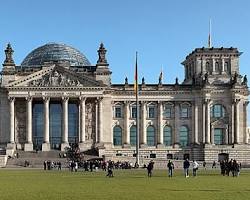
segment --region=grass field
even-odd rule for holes
[[[245,200],[250,199],[250,171],[242,171],[240,177],[235,178],[231,177],[223,177],[219,175],[219,171],[209,171],[199,170],[198,177],[193,177],[185,178],[181,171],[175,171],[174,178],[168,178],[166,171],[160,170],[154,170],[152,178],[147,178],[145,170],[114,170],[115,178],[107,178],[104,172],[80,172],[74,173],[67,171],[55,171],[29,170],[14,170],[2,169],[0,172],[0,200],[48,200],[46,199],[55,200],[61,199],[64,200],[81,200],[79,199],[93,200],[97,199],[104,200],[131,200],[135,199],[146,200],[199,200]]]

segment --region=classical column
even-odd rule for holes
[[[69,97],[62,97],[62,106],[63,110],[62,108],[63,114],[63,123],[62,130],[63,128],[62,135],[62,140],[61,147],[61,151],[63,151],[66,149],[64,148],[69,146],[68,139],[68,105]]]
[[[205,144],[206,140],[206,105],[205,100],[202,105],[202,143]]]
[[[245,135],[244,140],[245,138],[244,143],[247,144],[248,144],[249,137],[247,129],[247,107],[249,103],[249,101],[245,101],[244,104],[244,120],[243,118],[244,122],[244,137]]]
[[[212,62],[212,73],[215,73],[215,59],[213,57]]]
[[[141,121],[142,119],[141,126],[141,132],[142,140],[141,144],[144,145],[148,144],[147,143],[147,139],[146,124],[146,117],[147,113],[146,108],[146,102],[141,102]]]
[[[223,57],[222,60],[222,75],[225,71],[225,61]]]
[[[234,123],[235,113],[235,109],[234,100],[232,100],[231,111],[231,134],[229,136],[229,143],[232,144],[234,143],[234,135],[235,129],[234,131],[235,124]]]
[[[98,106],[98,102],[99,101],[95,100],[95,143],[97,144],[99,142],[98,129],[99,128],[98,123],[99,125],[98,116],[98,109],[99,111]]]
[[[42,151],[49,151],[50,149],[49,132],[49,106],[50,98],[48,97],[43,97],[44,103],[44,143],[42,145]]]
[[[214,127],[212,124],[210,132],[210,143],[213,144],[214,144]]]
[[[174,146],[178,148],[180,143],[179,140],[179,128],[180,112],[180,106],[179,102],[175,102],[175,113],[174,111],[175,115],[175,119],[174,134]]]
[[[84,143],[85,141],[86,134],[85,129],[85,113],[86,115],[85,107],[86,97],[81,96],[80,99],[80,143]]]
[[[240,99],[235,99],[234,103],[235,107],[235,117],[234,121],[235,125],[234,140],[234,143],[237,144],[239,143],[239,131],[240,133],[239,126],[239,105]]]
[[[98,131],[99,139],[99,143],[103,143],[103,107],[102,102],[103,98],[99,98],[98,101],[98,123],[99,121],[98,126],[99,126]]]
[[[227,145],[228,143],[228,125],[224,130],[224,144]]]
[[[163,145],[163,126],[162,128],[163,120],[162,122],[163,118],[163,106],[161,101],[159,101],[158,104],[158,134],[159,132],[158,139],[158,146],[161,147],[159,146]]]
[[[26,97],[26,109],[27,113],[26,124],[26,133],[27,131],[26,138],[26,142],[24,147],[24,151],[33,151],[32,134],[32,97]]]
[[[129,115],[130,117],[129,104],[131,102],[125,101],[124,104],[124,126],[125,140],[125,144],[124,144],[125,146],[130,144],[130,137],[129,122]]]
[[[198,138],[198,122],[199,124],[198,119],[198,103],[196,102],[194,102],[193,107],[193,132],[192,130],[193,134],[193,142],[194,144],[198,144],[199,143]]]
[[[10,131],[9,142],[10,144],[14,144],[15,142],[15,97],[9,97],[8,100],[9,98],[10,117],[9,121],[10,123]]]
[[[206,141],[206,144],[210,144],[211,142],[210,127],[211,129],[210,124],[210,102],[211,100],[209,99],[204,100],[206,101],[206,139],[205,137]]]

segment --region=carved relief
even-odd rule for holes
[[[17,102],[15,106],[15,121],[16,127],[15,125],[16,140],[15,140],[17,143],[24,144],[26,140],[26,106],[25,102]]]
[[[55,69],[52,73],[44,75],[41,79],[31,81],[29,84],[29,86],[37,86],[44,87],[53,86],[51,87],[60,86],[82,86],[82,84],[76,79],[72,77],[69,77],[69,75],[67,75],[60,73],[56,70]]]
[[[85,110],[86,108],[86,117],[85,115],[86,123],[86,138],[84,139],[88,140],[92,140],[95,141],[96,133],[95,135],[96,130],[95,126],[96,122],[95,123],[96,119],[95,121],[96,118],[95,113],[95,104],[92,102],[87,102],[86,105]]]

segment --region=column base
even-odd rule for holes
[[[14,143],[8,143],[6,149],[6,155],[7,155],[12,157],[14,154],[15,149],[16,151],[16,144]]]
[[[123,148],[129,149],[130,147],[131,149],[131,145],[129,144],[123,144]]]
[[[175,143],[173,146],[173,148],[177,149],[180,148],[180,144],[179,143]]]
[[[33,151],[33,143],[25,143],[24,147],[24,151]]]
[[[80,149],[80,151],[86,151],[90,149],[91,149],[92,145],[90,142],[83,141],[83,142],[78,143],[78,145]]]
[[[50,143],[43,143],[42,146],[42,151],[50,151]]]
[[[165,148],[165,145],[163,144],[157,144],[157,148],[160,149]]]
[[[67,143],[61,143],[61,151],[65,151],[65,148],[69,147],[69,143],[65,142]]]
[[[141,144],[140,147],[143,148],[147,148],[149,146],[146,144]]]
[[[22,145],[20,143],[16,143],[15,147],[16,145],[16,150],[23,150]]]

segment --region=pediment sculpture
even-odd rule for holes
[[[47,87],[49,86],[56,87],[60,86],[64,87],[71,86],[82,86],[82,85],[79,80],[72,78],[74,77],[69,77],[68,75],[60,73],[56,70],[55,69],[52,73],[44,75],[41,79],[34,80],[29,83],[29,86]]]

